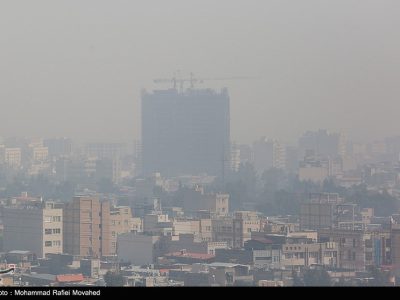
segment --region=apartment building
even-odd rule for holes
[[[22,158],[22,153],[21,148],[5,148],[4,153],[5,157],[4,158],[5,163],[10,167],[17,168],[21,166]]]
[[[349,269],[360,271],[364,271],[366,264],[366,252],[365,241],[369,239],[369,235],[365,232],[361,230],[354,230],[328,229],[326,230],[320,230],[318,233],[320,242],[334,242],[338,244],[339,254],[339,267]]]
[[[233,218],[229,216],[225,216],[227,217],[223,217],[213,218],[211,222],[212,226],[212,240],[216,242],[226,242],[228,246],[229,247],[233,247],[234,242],[233,231]]]
[[[32,147],[31,150],[32,157],[33,161],[38,162],[42,162],[47,160],[49,155],[48,148],[46,147]]]
[[[98,258],[102,256],[106,256],[111,254],[110,245],[111,238],[110,227],[110,203],[107,201],[100,202],[97,197],[89,196],[78,196],[73,198],[73,200],[65,205],[64,212],[64,252],[69,254],[92,257]]]
[[[4,241],[4,251],[19,250],[24,250],[33,252],[37,257],[41,258],[45,257],[48,253],[63,253],[63,212],[61,208],[56,208],[55,202],[48,202],[35,206],[31,206],[28,204],[22,207],[7,207],[3,209]]]
[[[117,238],[119,234],[130,232],[132,227],[131,223],[132,217],[131,208],[128,206],[121,206],[117,207],[112,207],[110,211],[110,230],[111,234],[110,245],[110,255],[116,255],[117,251],[116,252],[117,244]]]
[[[243,247],[245,242],[251,239],[251,232],[257,232],[261,231],[261,222],[258,213],[253,211],[238,211],[234,213],[233,224],[233,247],[238,248]]]
[[[281,265],[286,268],[293,269],[311,266],[311,265],[315,264],[328,266],[333,267],[339,267],[339,245],[334,242],[327,242],[325,243],[293,243],[287,244],[282,245],[282,252]]]

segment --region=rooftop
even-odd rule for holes
[[[216,267],[233,268],[239,266],[246,266],[241,264],[228,263],[218,262],[213,262],[215,263],[206,264],[210,267]]]
[[[11,250],[13,251],[9,251],[8,254],[19,254],[23,255],[25,254],[29,254],[33,253],[31,251],[23,250]]]
[[[29,278],[39,279],[51,281],[55,281],[56,277],[55,275],[49,274],[37,274],[31,273],[33,274],[22,274],[22,276]]]
[[[206,260],[209,259],[214,258],[215,256],[211,254],[199,253],[195,253],[180,251],[177,252],[169,253],[164,256],[169,257],[185,257],[189,258]]]
[[[65,274],[63,275],[57,275],[56,277],[56,281],[59,282],[80,282],[84,280],[84,278],[82,274]]]

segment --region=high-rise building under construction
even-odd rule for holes
[[[156,90],[151,93],[143,92],[142,97],[142,161],[144,174],[159,172],[164,175],[169,176],[206,173],[210,175],[224,176],[225,167],[229,166],[230,146],[230,101],[226,88],[219,92],[209,89],[189,89],[183,92],[173,89],[166,90]]]

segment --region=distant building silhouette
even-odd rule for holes
[[[179,92],[175,89],[157,90],[152,93],[142,93],[142,151],[143,173],[147,175],[158,171],[167,176],[206,173],[212,175],[224,175],[224,171],[230,160],[230,119],[229,96],[226,90],[219,92],[208,89],[202,90],[190,89],[184,92]]]

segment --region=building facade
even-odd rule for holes
[[[11,207],[4,208],[3,213],[4,235],[4,247],[6,251],[17,250],[24,250],[33,252],[38,257],[43,258],[49,253],[63,253],[63,213],[61,208],[55,208],[53,202],[47,202],[41,207],[28,206],[15,208]]]
[[[159,172],[167,176],[206,173],[210,175],[223,175],[225,169],[230,163],[230,119],[229,96],[226,90],[218,92],[209,89],[203,90],[188,90],[184,92],[179,92],[175,89],[168,90],[157,90],[152,93],[142,93],[142,164],[144,175]]]
[[[83,256],[98,258],[102,256],[106,256],[111,254],[110,243],[111,239],[110,228],[110,203],[107,201],[100,202],[98,198],[90,196],[77,196],[69,203],[67,203],[64,209],[64,253]]]
[[[128,206],[121,206],[119,207],[113,207],[110,212],[110,230],[111,234],[110,245],[110,255],[117,255],[117,238],[119,234],[126,233],[130,232],[132,227],[132,217],[131,208]]]

